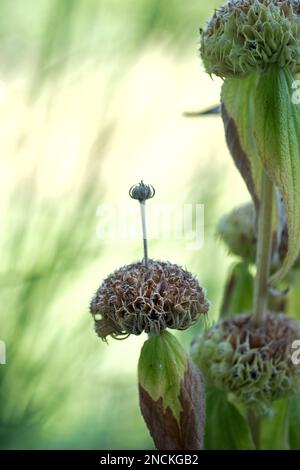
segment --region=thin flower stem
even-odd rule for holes
[[[254,296],[254,307],[253,320],[256,325],[260,324],[263,320],[267,305],[271,259],[272,245],[272,228],[273,206],[273,183],[269,178],[265,171],[263,171],[261,187],[261,194],[258,224],[257,254],[256,261],[257,272],[255,281]]]
[[[143,239],[144,259],[144,263],[147,268],[148,266],[148,253],[147,234],[146,215],[145,205],[145,201],[141,202],[140,203],[141,215],[142,227]]]
[[[146,267],[148,267],[148,254],[147,237],[146,214],[145,206],[146,200],[151,199],[155,196],[155,190],[152,185],[147,185],[142,181],[138,184],[132,186],[129,191],[129,196],[133,199],[138,200],[140,204],[141,217],[142,225],[143,240],[144,258],[143,262]]]
[[[256,450],[260,450],[261,430],[261,421],[260,419],[253,411],[249,410],[248,413],[248,417],[247,415],[249,425],[251,432],[254,445]]]

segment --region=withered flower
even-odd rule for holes
[[[147,267],[141,261],[122,267],[106,278],[96,293],[91,303],[90,309],[95,321],[95,329],[100,338],[104,339],[109,335],[118,338],[123,338],[132,334],[140,336],[141,332],[159,334],[167,328],[182,330],[188,328],[198,319],[200,315],[208,312],[209,304],[205,297],[205,292],[200,286],[197,280],[192,274],[175,264],[153,260],[149,260]]]
[[[90,310],[95,322],[95,330],[99,337],[104,340],[109,336],[119,339],[132,335],[139,335],[144,332],[150,334],[141,351],[138,368],[139,395],[141,411],[157,449],[180,450],[197,450],[203,447],[205,414],[205,398],[204,383],[200,372],[194,365],[176,338],[165,330],[168,328],[182,330],[192,325],[200,316],[208,312],[209,304],[205,297],[205,293],[194,276],[176,264],[148,259],[145,201],[154,197],[155,191],[153,187],[142,182],[132,187],[129,192],[131,198],[138,200],[140,204],[142,225],[144,256],[143,260],[121,267],[105,279],[91,301]]]

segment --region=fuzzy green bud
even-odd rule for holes
[[[230,212],[222,217],[219,222],[217,228],[217,234],[228,248],[231,253],[240,257],[244,260],[250,263],[255,263],[256,258],[257,238],[255,227],[255,211],[253,203],[246,203],[234,209]],[[288,230],[286,224],[282,230],[280,242],[278,248],[278,257],[275,256],[272,264],[273,270],[277,268],[279,263],[283,262],[288,252]],[[300,268],[300,251],[293,266],[293,270]],[[277,238],[275,233],[274,235],[273,246],[273,252],[276,247]]]
[[[226,245],[231,253],[241,257],[245,260],[251,262],[255,262],[257,237],[255,231],[255,213],[254,206],[251,202],[240,206],[234,209],[229,213],[224,215],[220,220],[217,227],[217,234]]]
[[[216,10],[206,28],[201,35],[201,55],[206,69],[209,74],[213,74],[223,77],[242,77],[254,72],[264,72],[270,64],[276,64],[281,67],[287,67],[292,71],[296,70],[300,62],[300,7],[298,1],[290,0],[231,0],[222,7]]]

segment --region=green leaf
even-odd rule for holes
[[[155,402],[160,398],[163,397],[164,408],[170,407],[175,417],[179,420],[181,408],[179,399],[180,391],[180,385],[188,366],[188,358],[186,352],[175,337],[167,331],[160,335],[156,335],[149,338],[143,345],[138,366],[139,383],[150,395]]]
[[[271,281],[273,285],[277,283],[286,275],[298,256],[300,241],[300,107],[292,103],[292,91],[293,77],[289,70],[273,65],[266,73],[261,75],[255,90],[255,113],[254,126],[258,151],[264,167],[269,177],[273,182],[282,196],[286,214],[289,238],[288,252],[281,268],[272,277]]]
[[[256,207],[258,207],[261,183],[262,166],[256,145],[254,130],[254,95],[258,79],[257,75],[251,75],[242,79],[226,79],[223,85],[221,97],[222,103],[222,115],[227,143],[234,161],[241,174],[244,179]]]
[[[300,397],[291,397],[288,401],[288,415],[289,423],[288,421],[289,442],[289,446],[291,450],[300,450]]]
[[[138,367],[139,377],[139,391],[141,411],[157,449],[166,450],[193,450],[202,449],[204,440],[205,412],[205,388],[200,372],[194,365],[175,337],[167,331],[158,336],[151,336],[145,343],[142,349]]]
[[[273,417],[269,418],[264,418],[262,422],[262,448],[268,450],[289,450],[288,421],[288,400],[280,400],[273,403],[275,413]]]
[[[223,317],[239,313],[251,311],[253,300],[253,288],[254,280],[252,275],[249,270],[249,263],[245,262],[242,262],[235,264],[230,272],[224,291],[223,301],[220,315]]]
[[[207,392],[207,400],[206,404],[207,408],[207,415],[205,439],[205,449],[210,450],[253,450],[254,446],[249,427],[245,419],[240,413],[234,405],[227,400],[226,392],[214,389],[209,389]]]

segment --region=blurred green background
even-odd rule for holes
[[[249,197],[226,149],[221,119],[217,117],[186,119],[182,113],[206,108],[219,101],[220,81],[211,79],[204,72],[198,54],[198,30],[220,1],[178,0],[0,0],[0,224],[0,340],[5,341],[7,349],[7,365],[0,365],[0,447],[6,449],[40,448],[119,449],[152,449],[153,445],[139,412],[136,373],[139,351],[145,337],[131,337],[124,342],[109,340],[108,346],[96,337],[88,310],[90,298],[105,276],[118,267],[141,257],[141,243],[135,240],[101,241],[97,235],[97,207],[104,203],[117,205],[126,202],[129,187],[141,179],[154,185],[157,192],[155,203],[205,203],[205,245],[199,252],[189,251],[182,240],[158,240],[150,243],[150,256],[182,264],[197,274],[212,303],[210,322],[217,318],[226,271],[232,261],[214,235],[216,222],[223,213]],[[187,348],[192,337],[202,325],[177,335]]]

